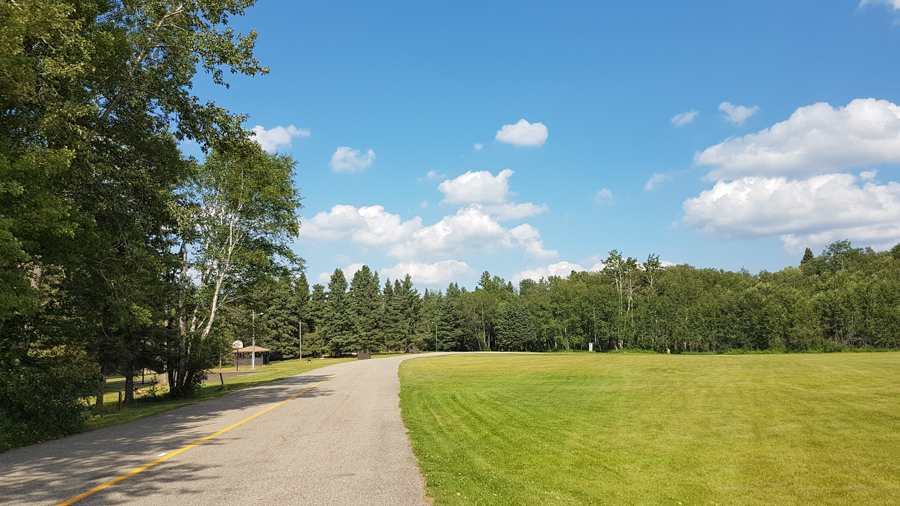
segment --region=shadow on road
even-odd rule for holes
[[[180,408],[126,424],[97,430],[13,450],[0,454],[0,504],[53,504],[70,498],[222,430],[333,376],[329,374],[307,374],[237,391],[228,395]],[[128,502],[128,497],[158,494],[163,484],[167,484],[166,493],[173,494],[172,481],[177,478],[180,494],[187,495],[204,488],[196,483],[216,477],[216,469],[224,463],[190,464],[178,462],[180,455],[176,456],[116,485],[96,504],[115,504]],[[289,401],[301,403],[304,399],[334,395],[326,382]],[[224,445],[236,438],[231,431],[206,441],[202,445]],[[82,502],[91,503],[91,497]]]

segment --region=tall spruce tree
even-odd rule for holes
[[[365,265],[353,275],[350,287],[349,295],[354,316],[355,332],[358,337],[361,349],[368,350],[374,350],[379,348],[379,340],[382,311],[382,305],[380,287],[377,272],[372,271],[369,267]]]
[[[404,350],[408,350],[414,347],[421,347],[422,338],[419,333],[421,326],[420,316],[421,310],[421,300],[417,291],[413,286],[410,275],[406,274],[402,282],[395,281],[394,292],[394,299],[397,303],[400,318],[399,329],[400,348]]]
[[[506,351],[531,351],[537,348],[537,334],[531,313],[527,306],[518,301],[510,301],[502,304],[497,313],[495,320],[496,343],[499,350]]]
[[[342,269],[335,269],[329,281],[325,311],[325,317],[321,327],[325,341],[332,355],[338,356],[348,352],[356,351],[361,347],[356,331],[356,325],[351,300],[347,293],[347,282]]]
[[[463,336],[457,313],[458,309],[458,300],[461,293],[457,283],[450,283],[444,295],[437,300],[437,344],[436,346],[438,351],[466,351],[467,349],[463,341]]]

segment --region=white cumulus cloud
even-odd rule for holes
[[[345,146],[339,147],[333,155],[330,164],[334,172],[343,172],[352,173],[361,171],[371,166],[375,159],[375,152],[370,148],[364,156],[359,150],[355,150]]]
[[[399,215],[389,213],[380,205],[356,208],[350,205],[336,205],[328,212],[321,212],[312,218],[305,221],[300,233],[304,238],[330,241],[334,241],[349,237],[353,243],[368,246],[384,246],[393,244],[403,240],[416,230],[421,229],[421,218],[417,217],[404,222]]]
[[[516,246],[523,247],[528,257],[539,259],[557,258],[559,253],[555,250],[546,250],[543,246],[543,242],[537,229],[528,224],[523,224],[509,230],[504,238],[504,243],[511,247]]]
[[[259,143],[263,150],[270,153],[276,151],[279,146],[290,147],[292,138],[297,137],[309,137],[311,134],[308,129],[299,129],[292,125],[287,127],[277,126],[267,131],[262,125],[257,125],[251,129],[254,134],[254,139]]]
[[[543,123],[530,123],[524,119],[514,124],[503,125],[494,138],[498,141],[524,147],[538,147],[543,145],[548,137],[548,129]]]
[[[833,173],[820,175],[803,180],[790,180],[786,178],[746,177],[731,182],[719,181],[712,189],[684,202],[684,223],[715,239],[722,240],[746,239],[778,235],[787,251],[793,253],[802,252],[805,247],[818,247],[840,239],[848,239],[886,247],[900,242],[900,183],[879,184],[872,182],[861,184],[854,175]]]
[[[719,106],[719,110],[720,110],[726,113],[726,120],[731,123],[738,125],[742,125],[745,121],[759,110],[759,107],[755,106],[751,107],[747,107],[742,105],[734,105],[728,102],[722,102]]]
[[[451,204],[469,204],[473,203],[486,204],[498,204],[506,201],[509,191],[508,179],[515,172],[507,168],[494,177],[489,171],[473,172],[469,171],[451,180],[446,180],[437,187],[445,195],[444,202]]]
[[[473,274],[473,271],[466,262],[451,260],[446,260],[433,263],[401,262],[392,267],[384,268],[378,272],[383,278],[404,279],[406,274],[410,275],[414,283],[434,286],[448,284],[463,275]]]
[[[380,205],[356,208],[350,205],[336,205],[328,212],[321,212],[305,222],[300,236],[308,240],[336,241],[347,239],[357,245],[382,249],[390,256],[403,260],[444,258],[485,252],[489,253],[507,249],[521,249],[530,258],[550,258],[558,256],[556,252],[545,250],[538,230],[527,223],[509,230],[498,222],[504,216],[493,216],[477,205],[466,207],[430,226],[423,226],[421,216],[403,222],[399,215],[388,213]],[[518,211],[514,206],[512,211],[499,209],[504,212]]]
[[[683,126],[693,122],[698,115],[698,111],[694,110],[691,110],[686,112],[680,113],[671,118],[670,122],[676,126]]]
[[[695,165],[713,167],[706,176],[707,180],[732,179],[750,176],[785,177],[805,177],[880,164],[900,163],[900,107],[888,101],[869,99],[855,99],[845,107],[834,108],[825,102],[798,108],[789,119],[756,133],[727,140],[694,155]]]
[[[565,261],[531,269],[527,269],[515,274],[512,278],[513,283],[517,285],[524,279],[530,279],[536,281],[543,279],[547,279],[552,276],[566,278],[570,275],[572,271],[580,272],[588,270],[578,264]]]
[[[457,256],[479,251],[497,250],[499,242],[506,233],[506,229],[489,216],[478,209],[462,209],[455,215],[446,216],[440,221],[431,226],[419,228],[399,242],[390,247],[388,254],[398,259],[421,258],[440,256]]]

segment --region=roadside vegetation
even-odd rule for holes
[[[427,483],[427,493],[439,504],[890,504],[900,497],[900,470],[895,463],[900,441],[900,386],[895,379],[900,363],[899,353],[707,355],[611,354],[568,353],[531,355],[454,355],[404,361],[400,368],[402,414]]]
[[[134,387],[138,392],[135,396],[135,401],[123,406],[120,411],[118,403],[119,392],[124,392],[124,378],[118,377],[110,378],[106,385],[105,401],[100,409],[94,405],[85,427],[88,430],[121,424],[227,394],[242,389],[276,381],[305,372],[338,363],[356,360],[354,356],[333,358],[274,361],[266,366],[259,366],[253,371],[243,368],[238,375],[231,375],[236,372],[233,366],[210,371],[210,381],[204,382],[194,396],[179,398],[169,397],[167,385],[153,384],[154,379],[158,380],[161,375],[146,375],[144,383],[136,382]],[[218,376],[219,372],[225,376],[223,388]]]

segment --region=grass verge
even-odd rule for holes
[[[204,384],[196,396],[184,399],[171,399],[163,395],[168,391],[166,386],[156,386],[156,396],[146,394],[137,398],[134,403],[123,407],[121,412],[118,411],[118,392],[124,390],[124,384],[119,382],[119,378],[109,378],[104,399],[104,405],[100,412],[90,417],[86,422],[86,430],[90,430],[122,424],[195,403],[221,396],[234,391],[282,379],[311,370],[338,363],[356,360],[355,356],[338,358],[291,360],[273,362],[267,366],[258,366],[255,372],[226,379],[224,390],[217,378],[213,381]],[[235,371],[233,367],[220,369],[212,369],[213,373]],[[134,388],[147,389],[150,385],[141,385],[138,379]]]
[[[900,412],[899,353],[863,354],[670,356],[664,355],[453,355],[405,361],[400,367],[402,413],[427,483],[428,494],[440,505],[479,504],[891,504],[900,496]]]

